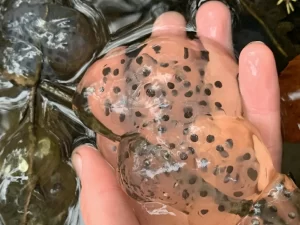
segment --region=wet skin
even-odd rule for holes
[[[142,202],[156,202],[157,205],[145,204],[152,209],[162,208],[162,204],[169,205],[168,211],[178,216],[167,215],[147,216],[144,209],[136,208],[138,218],[141,224],[151,224],[155,221],[166,224],[217,224],[225,219],[235,224],[249,213],[243,222],[248,225],[251,220],[265,220],[268,215],[263,209],[260,215],[251,213],[252,202],[260,198],[268,202],[275,201],[271,195],[267,201],[261,193],[269,184],[268,191],[283,182],[287,191],[291,192],[296,188],[288,179],[280,176],[275,178],[275,170],[268,149],[271,151],[277,169],[280,164],[280,143],[278,98],[278,86],[272,54],[263,44],[251,44],[241,53],[239,69],[227,50],[231,50],[229,30],[224,31],[224,20],[228,25],[229,13],[220,3],[212,2],[204,5],[198,12],[197,23],[206,25],[197,31],[201,41],[189,41],[180,28],[184,23],[183,19],[175,13],[167,13],[158,19],[155,28],[161,27],[172,19],[177,18],[177,23],[165,30],[154,30],[152,38],[142,45],[132,54],[123,47],[112,52],[89,69],[78,88],[79,93],[86,92],[90,109],[93,114],[109,132],[114,132],[114,138],[129,133],[137,133],[137,136],[122,137],[120,146],[116,149],[111,142],[99,135],[99,147],[105,157],[113,167],[117,167],[123,189],[132,197]],[[80,175],[83,184],[82,196],[83,200],[82,208],[89,224],[96,224],[97,218],[93,216],[94,209],[86,202],[91,194],[86,192],[89,178],[85,178],[82,171]],[[280,224],[295,221],[290,224],[298,224],[298,218],[290,218],[290,213],[297,213],[292,202],[297,198],[290,198],[290,212],[282,210],[272,218]],[[111,178],[107,178],[111,183],[98,187],[102,190],[114,189],[114,199],[121,203],[119,210],[124,207],[125,196],[116,189],[117,182]],[[127,209],[119,215],[132,221],[137,224],[135,217]],[[130,96],[127,106],[127,114],[118,109],[124,109],[124,101],[119,100],[125,96]],[[221,21],[208,23],[200,23],[211,17],[215,18],[217,13]],[[75,152],[80,154],[82,159],[89,158],[85,154],[96,154],[95,152],[85,153],[80,149]],[[98,221],[110,224],[111,218],[99,217]],[[110,173],[103,160],[97,156],[100,164]],[[267,84],[272,87],[267,94],[262,86]],[[162,108],[161,100],[166,105],[172,104],[172,108]],[[257,82],[257,89],[253,91],[253,82]],[[91,165],[84,164],[84,172]],[[98,208],[106,201],[104,196]],[[172,39],[166,38],[174,31]],[[239,87],[236,79],[239,72]],[[152,107],[159,101],[158,108]],[[265,78],[259,75],[263,70]],[[138,85],[129,83],[139,81]],[[258,103],[259,96],[264,96]],[[157,173],[153,180],[152,173]],[[118,103],[122,107],[115,107]]]

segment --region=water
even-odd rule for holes
[[[184,0],[145,0],[43,0],[0,0],[0,53],[0,216],[0,224],[68,224],[72,225],[81,224],[78,205],[78,195],[80,191],[80,185],[70,162],[70,157],[73,149],[80,144],[85,143],[95,144],[95,133],[85,126],[76,116],[71,108],[71,100],[77,84],[88,67],[96,60],[115,47],[131,44],[145,40],[151,33],[152,24],[158,16],[167,11],[175,10],[185,15],[190,33],[195,30],[194,18],[197,7],[206,1],[189,1],[189,5]],[[233,14],[234,40],[236,58],[244,46],[251,41],[259,39],[268,44],[276,56],[278,71],[281,71],[294,56],[299,53],[299,39],[288,38],[298,36],[299,22],[296,13],[284,17],[285,8],[276,6],[272,1],[261,1],[240,0],[239,4],[230,2]],[[276,23],[270,22],[259,8],[268,9],[282,20]],[[293,23],[295,28],[288,32],[287,36],[278,37],[278,32],[288,29],[290,24],[281,29],[283,22]],[[266,27],[274,28],[281,23],[279,30],[270,34]],[[244,5],[252,10],[241,11],[238,6]],[[288,168],[284,165],[284,170],[297,171],[297,166]],[[299,13],[298,3],[295,3],[295,7]],[[262,24],[261,20],[269,24]]]

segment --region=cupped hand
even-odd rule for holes
[[[74,152],[72,158],[74,166],[81,181],[82,189],[80,197],[81,211],[86,225],[121,225],[126,224],[130,225],[175,224],[188,225],[185,214],[174,212],[178,216],[163,215],[165,216],[154,216],[150,217],[145,210],[140,207],[123,193],[116,179],[116,175],[113,168],[116,163],[116,153],[112,148],[108,149],[113,143],[99,136],[99,147],[102,153],[90,146],[82,146],[77,148]],[[279,104],[279,88],[275,62],[273,55],[269,48],[262,43],[258,42],[254,42],[247,45],[240,54],[239,63],[239,85],[243,102],[243,109],[244,115],[260,132],[264,142],[270,151],[275,168],[280,171],[281,159],[280,107]],[[226,49],[233,55],[230,12],[222,3],[211,1],[202,5],[198,11],[196,19],[197,27],[197,32],[200,37],[206,37],[211,39],[218,43]],[[159,17],[155,23],[152,35],[160,35],[164,32],[170,35],[182,35],[185,28],[185,22],[182,16],[174,12],[168,12]]]

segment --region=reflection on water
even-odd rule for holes
[[[134,43],[142,40],[149,36],[154,20],[165,11],[175,10],[184,14],[188,22],[188,30],[194,31],[194,17],[198,5],[206,1],[160,0],[0,0],[0,144],[0,224],[68,224],[73,225],[82,223],[79,213],[78,195],[80,190],[80,185],[70,162],[70,157],[74,147],[86,142],[95,144],[95,133],[82,124],[71,109],[70,99],[78,82],[86,70],[95,60],[117,46]],[[244,44],[243,33],[239,31],[238,39],[236,45],[237,49]]]
[[[78,217],[78,209],[76,209],[78,193],[80,189],[79,184],[71,165],[70,156],[75,141],[82,142],[82,137],[93,137],[93,133],[85,129],[74,115],[71,110],[60,105],[52,101],[40,93],[37,93],[36,119],[33,127],[33,125],[25,114],[22,119],[18,121],[15,116],[9,120],[16,124],[5,124],[8,115],[14,115],[11,113],[7,113],[1,122],[2,127],[6,128],[7,132],[3,132],[1,140],[1,145],[0,166],[1,170],[0,201],[0,211],[4,220],[9,224],[21,224],[25,223],[32,224],[62,224],[68,215],[69,211],[73,211],[71,221]]]

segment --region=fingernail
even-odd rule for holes
[[[257,43],[260,44],[258,43],[266,45],[264,42],[261,41],[253,41],[249,43],[252,44]]]
[[[72,163],[76,172],[77,176],[80,178],[81,178],[82,166],[82,159],[80,155],[76,150],[77,149],[75,149],[72,154]]]

